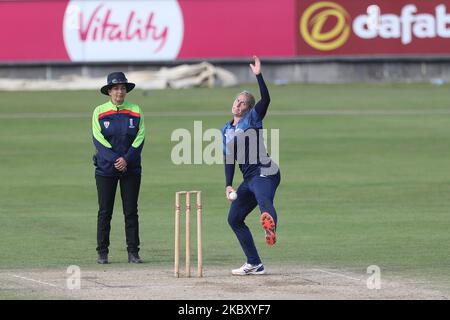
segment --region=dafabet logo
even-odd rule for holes
[[[350,34],[351,28],[350,14],[340,5],[333,2],[323,1],[325,2],[320,2],[314,3],[305,10],[300,20],[300,32],[306,42],[313,48],[323,51],[328,51],[333,50],[343,45],[347,40]],[[330,29],[329,23],[333,24]]]
[[[376,39],[384,41],[390,41],[389,45],[402,49],[406,47],[414,47],[419,40],[434,39],[450,39],[450,15],[445,4],[435,0],[425,5],[416,0],[397,2],[391,2],[387,0],[378,0],[371,4],[364,1],[350,5],[350,1],[340,0],[339,3],[328,1],[315,1],[305,8],[300,16],[299,27],[300,34],[307,45],[316,50],[324,52],[335,50],[343,46],[347,43],[346,50],[358,51],[357,47],[364,46],[368,40]],[[382,46],[382,42],[378,41],[378,46]],[[416,45],[423,45],[423,42]]]

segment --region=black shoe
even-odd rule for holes
[[[131,263],[143,263],[143,262],[140,257],[138,253],[130,253],[129,251],[128,256],[128,262]]]
[[[100,254],[98,254],[98,256],[97,263],[100,264],[106,264],[110,263],[108,261],[108,254],[104,253]]]

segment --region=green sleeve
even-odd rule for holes
[[[112,148],[111,144],[107,141],[101,132],[101,129],[100,124],[98,120],[98,117],[100,113],[98,109],[98,108],[94,110],[92,120],[92,126],[93,136],[95,140],[96,140],[105,147],[110,148]]]
[[[111,145],[105,138],[101,132],[100,123],[99,125],[98,117],[99,113],[97,108],[93,114],[92,122],[93,138],[93,142],[95,146],[99,156],[105,159],[110,162],[115,162],[118,156],[113,150]]]
[[[145,136],[145,127],[144,114],[140,109],[140,117],[139,130],[135,139],[132,144],[132,147],[137,148],[143,143]]]

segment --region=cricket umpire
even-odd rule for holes
[[[109,251],[111,222],[117,186],[120,182],[120,191],[122,200],[125,223],[125,231],[129,263],[143,263],[138,253],[140,243],[139,236],[138,201],[141,179],[141,153],[143,148],[145,135],[144,116],[139,106],[125,101],[126,94],[134,89],[135,84],[128,81],[123,72],[113,72],[107,76],[107,84],[100,89],[101,93],[110,97],[109,101],[95,108],[92,119],[93,142],[96,149],[96,153],[93,158],[95,169],[95,175],[98,197],[97,244],[98,264],[107,264]]]

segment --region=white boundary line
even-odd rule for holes
[[[361,281],[364,279],[360,279],[352,277],[342,274],[331,272],[319,269],[312,269],[310,270],[317,271],[331,275],[338,276],[340,277],[349,279],[357,281]]]
[[[59,287],[53,284],[37,280],[29,278],[16,275],[13,274],[12,277],[18,278],[24,280],[33,282],[49,286],[57,288],[59,288]]]

